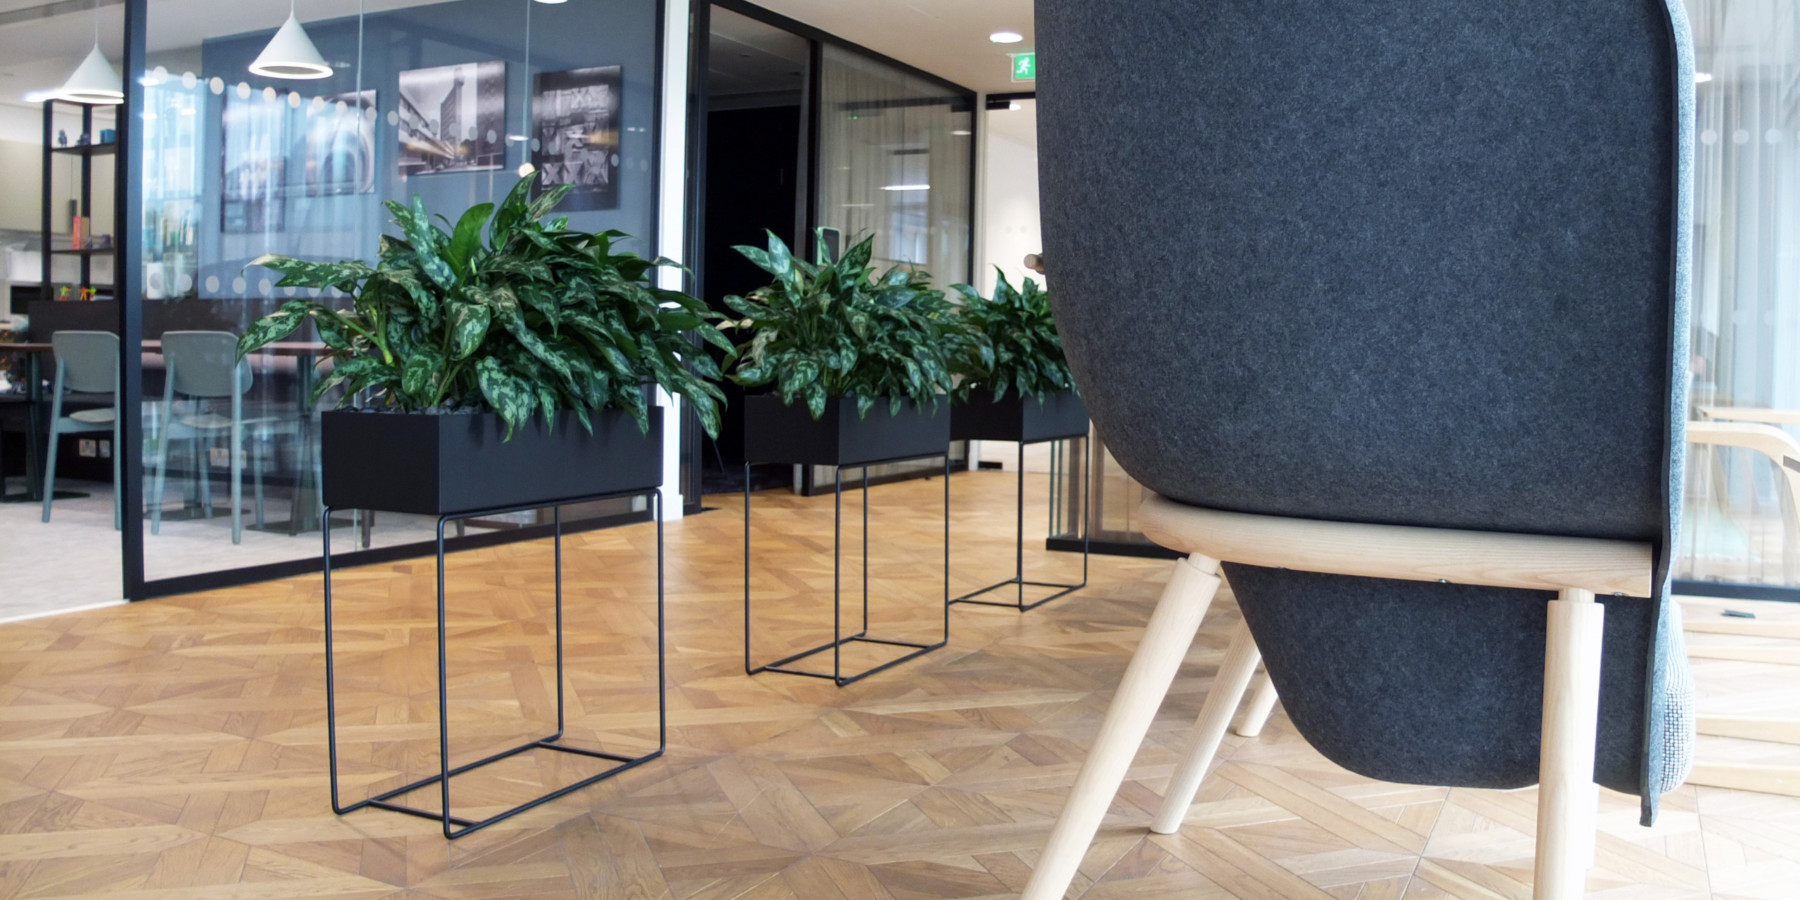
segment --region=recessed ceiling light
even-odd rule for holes
[[[929,184],[898,184],[894,185],[883,186],[881,190],[893,192],[903,192],[926,191],[930,189]]]
[[[1021,42],[1024,36],[1018,32],[1002,30],[990,34],[989,39],[991,42],[999,44],[1008,44]]]
[[[1713,76],[1711,73],[1703,72],[1696,72],[1694,77],[1695,83],[1705,83],[1713,80]]]
[[[967,129],[957,129],[950,132],[953,136],[971,136],[973,132]]]

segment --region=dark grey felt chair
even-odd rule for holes
[[[1147,536],[1182,553],[1025,895],[1061,898],[1223,577],[1229,579],[1249,629],[1234,642],[1155,827],[1176,829],[1260,655],[1296,729],[1328,758],[1358,773],[1388,781],[1496,788],[1539,785],[1537,896],[1579,897],[1591,855],[1596,784],[1641,796],[1647,825],[1660,795],[1685,778],[1692,733],[1685,660],[1668,588],[1682,474],[1688,350],[1687,295],[1693,63],[1680,0],[1548,5],[1507,0],[1416,2],[1038,0],[1040,166],[1044,235],[1059,327],[1085,401],[1120,465],[1155,494],[1141,516]]]

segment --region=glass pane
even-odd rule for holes
[[[826,44],[821,53],[816,225],[840,230],[845,248],[870,235],[874,236],[872,264],[878,271],[902,263],[930,273],[937,288],[969,280],[973,98],[848,49]],[[940,463],[925,460],[870,467],[871,479],[930,474]],[[830,466],[812,467],[811,484],[829,486],[833,478]],[[959,445],[954,451],[960,459],[964,449]]]
[[[173,332],[214,331],[227,346],[255,320],[297,296],[347,306],[339,291],[278,287],[279,274],[252,264],[262,254],[375,262],[379,236],[395,232],[383,203],[418,201],[453,222],[471,205],[499,201],[525,175],[537,170],[541,183],[576,186],[560,208],[574,228],[652,234],[657,3],[561,4],[480,0],[408,6],[348,17],[299,20],[324,76],[304,79],[271,63],[306,63],[307,51],[273,39],[288,10],[274,2],[234,6],[230,16],[194,18],[175,0],[151,0],[146,112],[144,259],[144,426],[146,578],[154,580],[320,555],[319,413],[346,401],[336,389],[312,401],[321,347],[310,326],[248,360],[250,377],[233,402],[229,357],[207,354],[200,339],[169,339]],[[344,509],[333,513],[333,553],[429,542],[436,531],[432,518]],[[471,520],[450,534],[505,531],[549,522],[548,509]],[[631,513],[632,500],[563,512],[570,519]],[[218,389],[201,383],[222,365]],[[639,241],[625,246],[647,256],[654,249]]]
[[[122,7],[60,4],[26,7],[15,5],[0,35],[0,167],[6,177],[0,196],[0,495],[0,559],[5,563],[7,583],[0,591],[0,620],[119,600],[122,594],[113,489],[116,344],[83,354],[61,384],[83,389],[58,391],[57,357],[48,351],[59,311],[78,313],[75,327],[109,329],[118,318],[114,295],[115,184],[119,156],[113,152],[122,50]],[[40,503],[47,469],[54,459],[56,500],[47,508]],[[52,417],[56,392],[64,402]]]
[[[1688,0],[1697,50],[1697,119],[1693,293],[1693,399],[1695,419],[1737,423],[1735,433],[1706,435],[1698,425],[1690,448],[1684,534],[1676,564],[1677,578],[1800,587],[1800,535],[1794,504],[1800,493],[1800,377],[1800,163],[1800,111],[1793,102],[1793,86],[1800,77],[1800,13],[1794,4],[1772,0]]]
[[[842,230],[846,245],[873,233],[875,266],[906,263],[930,272],[939,287],[969,280],[972,98],[841,47],[825,45],[821,60],[817,224]]]

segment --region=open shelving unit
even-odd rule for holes
[[[58,257],[74,257],[80,260],[79,279],[74,286],[76,297],[85,289],[93,287],[93,258],[113,256],[115,247],[80,247],[56,248],[53,243],[53,224],[56,200],[53,187],[53,163],[57,158],[74,156],[80,160],[79,177],[71,187],[71,194],[75,196],[79,215],[91,224],[94,205],[93,180],[96,158],[110,158],[110,165],[117,166],[117,141],[97,142],[95,105],[52,97],[43,103],[42,216],[41,220],[43,300],[56,299],[54,260]],[[81,131],[73,145],[56,146],[56,115],[58,107],[74,107],[80,111]],[[114,203],[114,198],[106,198],[103,203]],[[116,214],[113,218],[115,230],[118,222]]]

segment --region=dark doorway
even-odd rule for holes
[[[704,297],[717,311],[730,312],[721,300],[727,295],[748,293],[768,283],[770,276],[733,249],[736,245],[765,246],[767,230],[794,246],[794,202],[800,109],[796,106],[714,111],[708,117],[706,202],[707,210],[704,233]],[[716,443],[713,466],[735,467],[743,463],[742,389],[727,384],[729,400],[724,427]]]
[[[715,5],[710,9],[700,253],[702,296],[716,311],[729,312],[721,300],[730,294],[746,294],[768,282],[769,276],[732,249],[735,245],[765,246],[768,231],[795,247],[804,225],[807,169],[803,150],[804,96],[811,53],[810,41],[779,28]],[[743,439],[742,390],[727,383],[728,404],[719,438],[702,442],[702,483],[705,493],[743,490]],[[752,473],[753,488],[781,486],[791,483],[791,467],[771,466]]]

